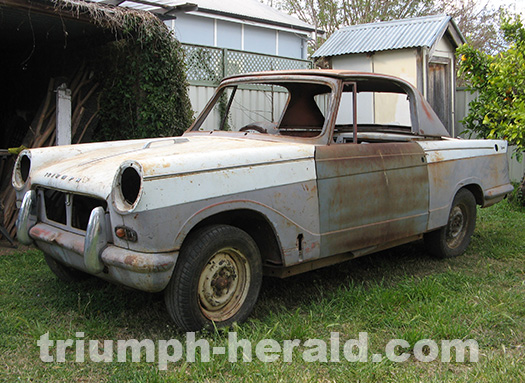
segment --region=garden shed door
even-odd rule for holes
[[[428,68],[428,100],[433,109],[436,113],[447,130],[452,134],[452,105],[451,82],[451,64],[449,59],[438,59],[430,62]]]

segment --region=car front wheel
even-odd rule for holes
[[[190,236],[184,244],[177,262],[172,278],[165,291],[165,300],[168,312],[176,324],[185,331],[195,331],[213,324],[218,327],[226,326],[236,322],[243,322],[248,316],[256,303],[262,280],[262,264],[258,247],[252,238],[244,231],[235,227],[226,225],[213,225],[198,230]]]
[[[64,282],[69,283],[73,283],[82,281],[88,278],[90,275],[83,272],[74,268],[67,266],[57,261],[49,255],[44,253],[45,260],[49,268],[58,278]]]

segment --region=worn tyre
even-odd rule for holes
[[[183,245],[172,277],[164,293],[167,310],[178,327],[185,331],[196,331],[209,326],[221,327],[245,320],[252,311],[258,296],[262,280],[262,262],[257,245],[247,233],[235,227],[226,225],[213,225],[201,229],[190,235]]]
[[[89,275],[81,271],[71,267],[65,265],[55,260],[54,258],[47,254],[44,254],[45,260],[48,266],[53,273],[61,280],[67,283],[79,282],[88,278]]]
[[[447,225],[435,231],[425,234],[425,243],[429,252],[435,256],[441,258],[447,258],[459,256],[465,251],[469,244],[475,228],[476,218],[476,200],[472,193],[466,189],[460,189],[454,198],[448,220]]]

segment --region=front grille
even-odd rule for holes
[[[76,229],[86,231],[91,211],[95,208],[101,206],[107,212],[107,204],[105,200],[76,194],[66,193],[59,191],[48,189],[39,189],[39,196],[43,204],[42,214],[44,214],[46,220]]]
[[[67,225],[66,210],[66,195],[65,193],[52,190],[46,190],[43,192],[44,198],[44,202],[46,218],[51,221]]]

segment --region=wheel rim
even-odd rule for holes
[[[447,244],[450,248],[456,248],[461,244],[466,233],[467,219],[467,213],[465,207],[461,205],[458,205],[453,207],[450,214],[448,223],[446,236]]]
[[[246,299],[251,275],[247,260],[244,254],[238,250],[233,248],[224,248],[212,255],[203,269],[200,276],[198,286],[198,291],[200,307],[203,314],[210,320],[220,322],[227,320],[237,313]]]

